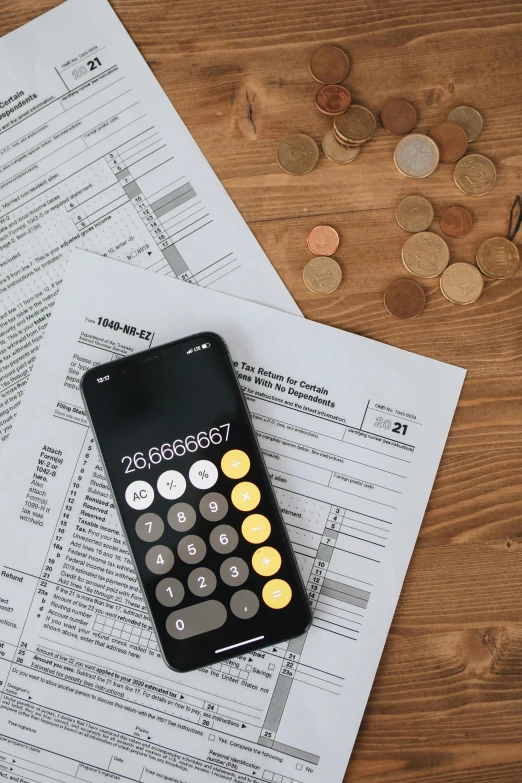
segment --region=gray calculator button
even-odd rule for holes
[[[212,531],[209,538],[212,548],[217,552],[223,554],[227,554],[233,551],[237,547],[239,539],[238,534],[234,528],[229,525],[222,524],[215,527]]]
[[[182,583],[178,579],[172,578],[165,578],[160,581],[157,586],[155,592],[157,600],[163,605],[169,607],[177,606],[184,599],[185,590]]]
[[[207,521],[219,521],[225,517],[228,511],[228,502],[224,495],[216,492],[211,492],[204,495],[200,501],[199,508],[201,514]]]
[[[194,525],[196,521],[196,513],[193,507],[187,503],[181,502],[173,505],[169,510],[167,516],[167,520],[171,528],[179,532],[185,532],[191,529]]]
[[[159,539],[163,535],[164,529],[164,523],[160,516],[154,513],[148,512],[141,515],[137,520],[135,526],[136,533],[141,540],[148,542],[153,542]]]
[[[222,580],[229,586],[238,586],[244,583],[248,577],[249,573],[249,569],[247,564],[243,559],[236,557],[231,557],[223,561],[220,568],[220,575]]]
[[[168,547],[160,545],[150,548],[146,555],[145,560],[147,568],[152,572],[156,574],[164,574],[172,569],[174,562],[174,554]]]
[[[204,567],[200,567],[193,570],[190,574],[187,581],[188,586],[192,593],[199,597],[205,597],[211,594],[215,590],[217,583],[217,579],[214,573],[209,569]]]
[[[187,535],[182,538],[179,543],[177,548],[178,554],[181,560],[186,563],[191,564],[199,563],[206,556],[206,545],[202,538],[196,535]]]
[[[259,599],[255,593],[249,590],[243,589],[234,593],[230,601],[230,608],[233,614],[240,619],[249,619],[255,615],[258,611],[260,602]]]
[[[166,621],[166,630],[174,639],[183,640],[219,628],[226,622],[227,616],[227,611],[225,607],[221,602],[211,599],[176,611],[171,613]]]

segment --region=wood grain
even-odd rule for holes
[[[406,236],[394,221],[394,208],[401,197],[418,192],[433,201],[437,215],[454,202],[471,209],[475,226],[466,238],[448,241],[453,259],[472,261],[483,238],[508,232],[510,210],[522,186],[522,2],[501,0],[351,0],[266,0],[261,4],[248,0],[115,0],[113,6],[307,317],[469,369],[468,376],[389,637],[344,783],[519,783],[522,778],[522,365],[522,269],[508,281],[487,281],[480,302],[465,308],[452,305],[441,296],[437,280],[424,282],[429,298],[425,313],[414,322],[395,322],[382,307],[382,291],[389,281],[404,274],[399,254]],[[311,134],[319,144],[331,121],[314,108],[315,85],[308,73],[308,56],[321,43],[339,43],[349,54],[352,66],[346,82],[355,100],[376,111],[392,96],[412,100],[418,111],[420,132],[445,118],[453,106],[470,103],[482,112],[486,127],[471,148],[492,158],[499,172],[496,186],[485,198],[466,197],[452,183],[453,164],[444,164],[426,181],[405,180],[394,168],[392,157],[396,139],[379,129],[354,163],[338,167],[322,157],[315,171],[303,178],[283,174],[274,160],[277,141],[292,130]],[[342,286],[330,297],[316,296],[305,288],[300,275],[309,255],[306,244],[307,231],[320,222],[330,222],[342,236],[337,258],[345,271]],[[52,0],[2,0],[0,33],[6,33],[55,5]],[[514,239],[522,242],[522,228]]]

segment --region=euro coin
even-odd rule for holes
[[[319,156],[319,152],[315,141],[307,135],[300,133],[296,133],[290,135],[280,142],[277,151],[277,160],[281,168],[288,173],[300,175],[310,172],[317,164]]]
[[[402,258],[405,268],[412,274],[418,277],[429,278],[439,276],[449,263],[449,249],[444,239],[431,232],[423,232],[414,234],[406,240],[402,252]]]
[[[396,209],[395,213],[397,222],[401,228],[412,233],[423,232],[427,230],[433,221],[434,217],[434,211],[432,206],[429,201],[421,196],[415,195],[407,197],[400,202]]]
[[[428,176],[434,172],[438,165],[439,161],[439,150],[435,142],[430,138],[422,134],[410,134],[399,141],[394,152],[394,161],[396,166],[400,173],[409,178],[423,178]]]
[[[397,135],[403,135],[411,132],[416,125],[417,117],[416,111],[412,105],[406,101],[401,99],[394,99],[388,103],[380,113],[380,117],[381,123],[387,132]]]
[[[464,236],[471,230],[472,224],[472,217],[468,210],[461,206],[449,206],[442,214],[440,218],[440,225],[445,234],[451,237],[456,238]]]
[[[483,290],[484,283],[481,275],[476,266],[468,263],[457,262],[447,267],[442,274],[440,280],[440,286],[442,294],[451,302],[455,304],[466,305],[475,302],[480,296]]]
[[[487,238],[479,247],[476,256],[477,265],[486,276],[496,279],[503,279],[509,277],[515,273],[519,265],[520,259],[518,248],[515,244],[506,238],[499,236]]]
[[[479,112],[472,107],[466,106],[460,106],[453,109],[448,116],[447,120],[455,123],[461,126],[466,131],[468,142],[472,142],[478,138],[483,128],[483,120]]]
[[[341,269],[338,263],[331,257],[319,256],[310,260],[306,265],[303,272],[303,279],[307,287],[312,291],[316,293],[333,293],[339,286],[341,281],[342,275]]]
[[[334,84],[343,81],[349,70],[349,59],[345,52],[338,47],[330,45],[324,45],[315,50],[311,57],[309,67],[311,75],[316,81],[326,84]]]
[[[469,154],[459,160],[455,167],[454,176],[454,180],[457,186],[462,191],[467,194],[477,196],[484,195],[490,191],[496,182],[496,170],[494,165],[491,160],[484,156],[479,154]]]
[[[455,123],[446,121],[438,123],[429,130],[429,135],[436,143],[439,148],[439,156],[441,162],[453,162],[458,160],[465,154],[467,147],[467,135],[465,130],[459,125]]]
[[[333,130],[330,130],[324,137],[322,145],[325,156],[331,161],[335,163],[342,164],[350,162],[354,160],[359,155],[360,147],[351,147],[341,144],[334,135]]]
[[[323,113],[332,116],[338,115],[343,113],[349,108],[351,101],[351,93],[344,87],[337,84],[330,84],[320,88],[316,95],[316,107]]]
[[[330,226],[323,225],[314,227],[308,235],[307,242],[310,251],[318,256],[331,256],[337,249],[339,245],[339,234]]]
[[[334,117],[334,126],[337,137],[348,143],[358,144],[363,143],[368,140],[374,133],[376,126],[376,119],[372,112],[365,107],[352,104],[346,113]]]
[[[401,319],[411,319],[416,317],[423,311],[425,304],[425,295],[423,289],[417,282],[410,279],[399,279],[390,283],[385,289],[383,298],[385,307],[388,312],[395,317]]]

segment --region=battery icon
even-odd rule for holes
[[[208,342],[201,345],[202,350],[203,349],[209,348],[212,345]]]

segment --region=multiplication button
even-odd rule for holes
[[[247,474],[250,468],[250,460],[247,454],[240,450],[234,449],[227,452],[223,457],[221,461],[221,470],[228,478],[235,479],[241,479]]]
[[[235,485],[232,491],[231,496],[232,503],[238,510],[247,512],[255,509],[258,505],[261,497],[259,488],[254,484],[250,482],[240,482],[239,484]]]

